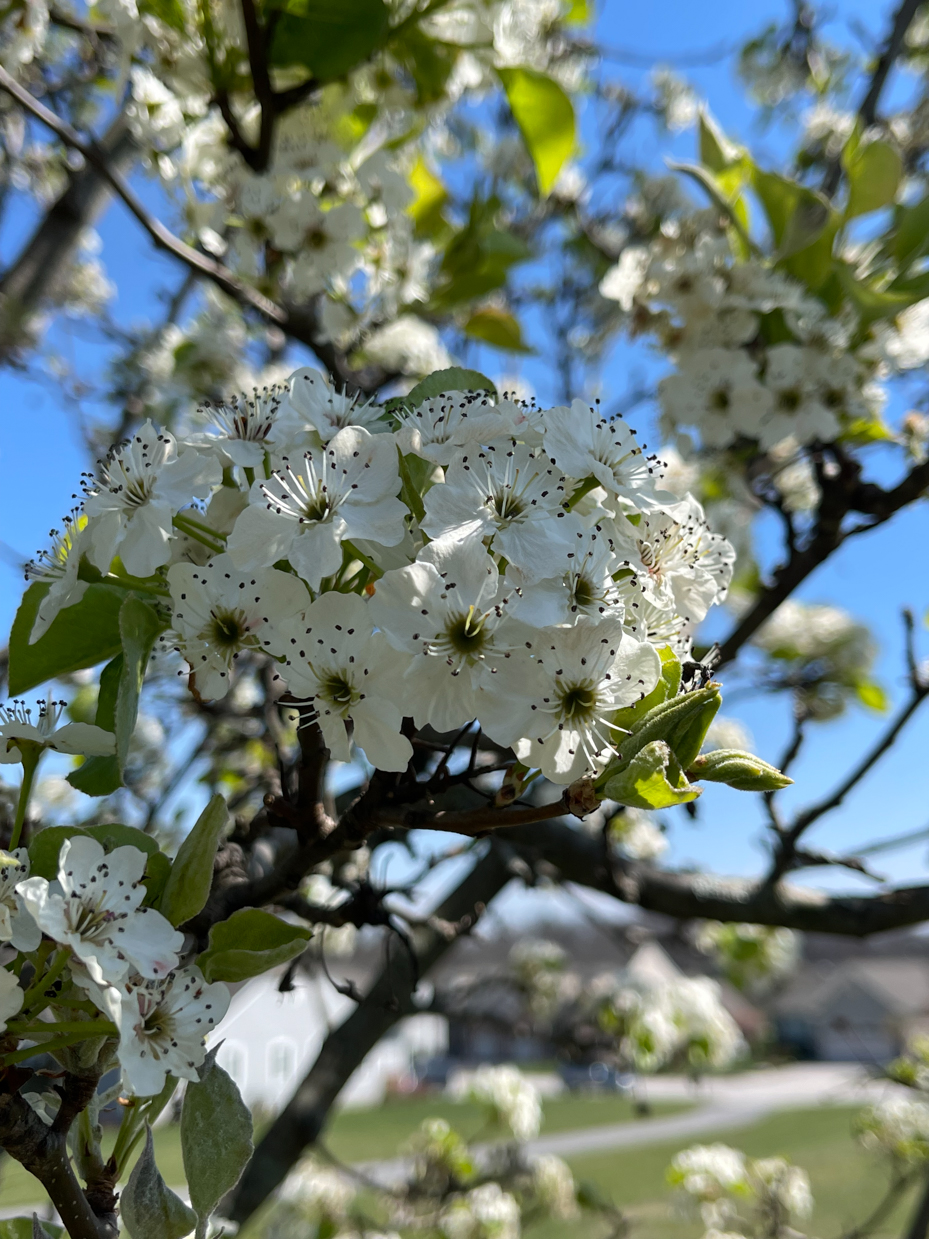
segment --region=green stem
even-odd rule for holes
[[[342,544],[343,548],[354,558],[358,559],[372,574],[375,579],[379,579],[384,575],[383,570],[378,567],[371,558],[363,553],[349,540],[343,539]]]
[[[20,840],[36,773],[43,750],[41,747],[28,746],[24,744],[19,748],[23,769],[23,775],[9,849],[13,851],[18,847]]]
[[[175,516],[172,522],[175,528],[189,537],[205,546],[214,553],[220,553],[224,548],[224,544],[212,539],[209,540],[185,518]],[[215,539],[219,535],[214,535]]]
[[[78,1044],[87,1038],[86,1033],[81,1035],[73,1034],[66,1034],[48,1041],[18,1050],[0,1057],[0,1064],[8,1066],[45,1053],[55,1053],[59,1050]],[[83,1026],[88,1029],[93,1029],[93,1024],[89,1021]],[[98,1030],[96,1035],[108,1035]]]
[[[67,965],[70,957],[70,952],[64,949],[59,949],[45,973],[35,981],[27,990],[23,998],[22,1014],[29,1013],[35,1003],[54,983],[62,973]],[[39,1014],[48,1004],[47,1000],[40,1009],[31,1014]]]
[[[568,501],[564,505],[566,511],[570,511],[591,491],[601,484],[594,476],[588,476],[577,488]]]
[[[243,472],[250,488],[255,483],[255,471],[253,467],[245,466]]]
[[[177,1087],[177,1079],[168,1075],[161,1093],[142,1104],[134,1104],[126,1108],[111,1156],[121,1178],[134,1151],[144,1134],[146,1123],[152,1125],[170,1101]]]

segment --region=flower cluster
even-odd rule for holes
[[[333,758],[348,760],[352,739],[375,767],[402,771],[412,754],[401,718],[445,732],[477,718],[486,734],[558,784],[601,770],[615,750],[614,714],[654,689],[660,674],[659,646],[688,651],[692,630],[727,592],[735,557],[730,544],[710,531],[699,503],[662,490],[662,464],[642,449],[629,427],[581,403],[545,410],[480,391],[453,391],[386,409],[339,393],[315,370],[298,370],[280,387],[210,407],[211,430],[181,441],[147,423],[85,480],[85,504],[69,525],[68,540],[42,562],[54,582],[45,600],[41,625],[78,600],[82,571],[128,575],[170,603],[174,644],[188,664],[190,688],[202,698],[219,698],[229,690],[238,658],[254,653],[272,657],[295,700],[310,703]]]
[[[764,452],[790,440],[795,448],[816,441],[831,441],[852,425],[875,422],[883,404],[883,391],[873,380],[874,362],[851,348],[851,326],[830,318],[824,305],[795,280],[755,258],[736,262],[725,224],[718,212],[707,210],[665,220],[650,246],[631,246],[601,283],[601,293],[635,314],[638,327],[655,335],[677,368],[659,386],[664,428],[670,433],[683,428],[695,428],[704,447],[725,448],[740,440],[754,441]],[[761,320],[774,316],[785,326],[775,341],[767,342]]]
[[[855,1125],[859,1139],[865,1148],[882,1153],[898,1164],[913,1165],[929,1161],[929,1103],[918,1098],[892,1096],[873,1106],[865,1109],[858,1115]]]
[[[682,1059],[692,1071],[724,1068],[745,1053],[745,1043],[737,1025],[722,1003],[719,985],[708,977],[681,977],[648,985],[637,981],[603,988],[600,998],[599,1019],[603,1028],[616,1036],[623,1058],[639,1071],[653,1072],[675,1059]]]
[[[800,952],[798,934],[786,928],[740,923],[703,922],[697,929],[694,941],[699,950],[712,957],[728,980],[742,989],[755,988],[775,982],[790,973],[796,966]]]
[[[676,1155],[668,1170],[669,1182],[680,1189],[689,1204],[696,1205],[709,1234],[727,1233],[743,1236],[795,1236],[794,1222],[810,1217],[813,1203],[808,1176],[804,1171],[781,1158],[751,1159],[738,1150],[722,1144],[694,1146]]]
[[[207,984],[197,967],[177,967],[184,938],[159,911],[145,905],[146,853],[128,844],[108,851],[93,837],[77,834],[61,844],[56,881],[31,874],[28,851],[0,852],[0,940],[22,951],[36,951],[44,935],[57,945],[71,982],[111,1023],[108,1035],[118,1038],[116,1052],[126,1090],[144,1098],[161,1092],[167,1075],[194,1081],[205,1056],[204,1037],[225,1016],[230,992],[221,983]],[[0,1019],[6,1022],[21,1009],[24,995],[13,973],[0,969]]]
[[[495,1066],[483,1065],[472,1073],[461,1072],[452,1083],[451,1094],[459,1099],[468,1098],[487,1108],[493,1121],[509,1129],[517,1140],[527,1140],[537,1135],[542,1122],[542,1109],[538,1092],[529,1080],[515,1067],[508,1065]]]

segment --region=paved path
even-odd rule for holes
[[[696,1103],[693,1109],[676,1114],[543,1135],[528,1143],[529,1153],[568,1156],[679,1140],[682,1145],[705,1136],[749,1126],[778,1110],[808,1108],[818,1105],[864,1105],[896,1091],[899,1087],[868,1078],[862,1068],[851,1064],[811,1063],[751,1071],[707,1080],[696,1087],[683,1076],[661,1076],[648,1079],[641,1093],[653,1101],[688,1101]],[[380,1183],[391,1184],[402,1178],[408,1170],[406,1158],[365,1163],[358,1168]],[[27,1216],[48,1206],[0,1207],[0,1218]]]

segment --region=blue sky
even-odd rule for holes
[[[37,382],[8,370],[0,373],[0,472],[0,537],[14,561],[35,551],[69,506],[85,461],[74,410],[63,406],[52,378]],[[925,505],[845,549],[806,583],[799,596],[807,600],[839,603],[872,626],[882,645],[878,673],[893,700],[902,699],[899,609],[908,604],[923,616],[929,607],[928,525]],[[608,0],[599,20],[599,36],[606,46],[674,60],[722,44],[734,45],[772,20],[783,20],[788,6],[776,0],[695,4],[690,0],[666,0],[661,6]],[[900,833],[929,823],[921,777],[929,733],[929,705],[873,776],[815,833],[816,844],[843,851],[887,833]],[[762,815],[755,797],[711,787],[704,795],[698,820],[674,819],[672,860],[741,874],[758,870]],[[155,314],[154,291],[175,281],[169,262],[154,253],[132,218],[118,205],[111,208],[100,226],[105,258],[115,271],[133,270],[133,280],[122,279],[114,314],[126,324]],[[843,720],[819,729],[795,770],[797,786],[784,795],[785,804],[807,804],[840,780],[848,764],[879,731],[883,720],[857,709]],[[777,159],[784,137],[775,130],[760,136],[728,58],[714,64],[676,69],[700,90],[728,133]],[[746,722],[763,757],[776,761],[789,727],[783,704],[766,699],[739,702],[728,711]],[[831,26],[840,42],[850,41],[849,28],[857,21],[879,39],[892,6],[867,0],[840,0],[831,7]],[[604,389],[613,394],[624,392],[636,367],[651,369],[654,364],[639,346],[619,345],[604,373]],[[906,879],[926,872],[926,844],[881,858],[881,870],[894,879]],[[21,590],[21,578],[6,557],[0,564],[0,626],[7,630]],[[7,263],[28,221],[19,217],[0,239],[0,261]],[[94,360],[77,324],[59,337],[78,359]],[[858,879],[833,871],[817,871],[808,879],[818,885],[856,887]],[[692,154],[693,137],[684,133],[662,149],[680,157]],[[648,70],[617,64],[614,71],[632,84],[644,84]],[[656,166],[656,153],[643,133],[637,154]],[[512,373],[514,367],[499,359],[491,373]],[[923,627],[924,647],[929,655],[929,633]],[[533,364],[528,362],[524,372],[532,380]]]

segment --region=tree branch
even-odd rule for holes
[[[67,145],[78,151],[84,158],[108,183],[151,237],[157,247],[170,253],[202,276],[209,279],[235,300],[256,310],[272,322],[283,327],[287,324],[287,314],[281,307],[241,280],[224,265],[187,245],[150,214],[119,171],[112,167],[108,156],[94,141],[84,141],[69,124],[58,117],[27,91],[0,65],[0,86],[26,110],[50,129]]]
[[[241,1225],[255,1212],[286,1176],[305,1148],[319,1137],[335,1099],[364,1057],[398,1020],[416,1011],[411,999],[419,976],[433,966],[455,940],[432,925],[418,925],[410,931],[416,961],[405,951],[396,952],[351,1015],[329,1035],[317,1059],[291,1099],[264,1136],[223,1214]],[[511,877],[504,850],[492,845],[454,892],[435,911],[433,920],[474,924],[492,898],[504,887]]]

